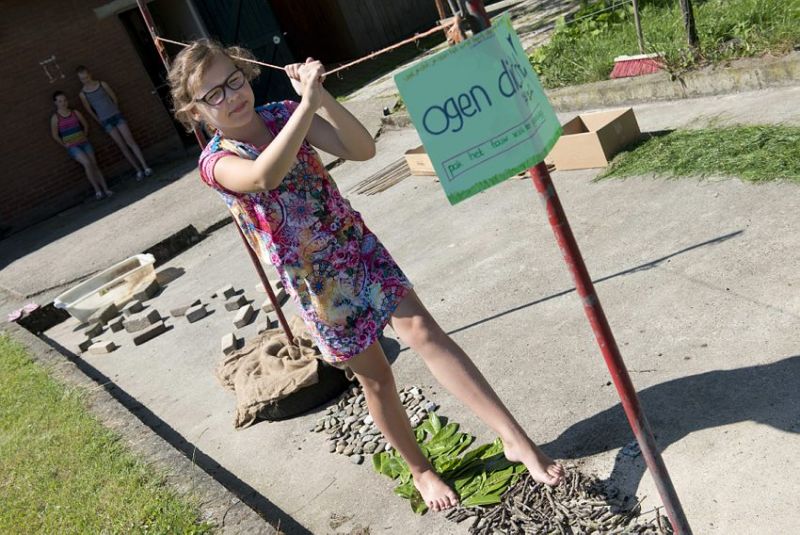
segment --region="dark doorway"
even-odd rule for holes
[[[296,61],[287,44],[279,24],[268,2],[261,0],[194,0],[194,4],[207,29],[209,36],[218,40],[225,45],[237,45],[247,48],[261,61],[280,66]],[[261,75],[253,84],[257,104],[281,100],[298,98],[284,73],[271,68],[263,67]]]
[[[118,15],[130,38],[144,67],[154,86],[153,93],[157,95],[172,119],[176,130],[179,134],[185,148],[197,147],[197,141],[193,134],[186,131],[184,127],[173,118],[171,99],[169,93],[169,87],[167,83],[167,72],[153,44],[148,30],[138,9],[133,9],[121,13]],[[155,22],[157,26],[161,26],[155,6],[159,2],[152,2],[149,6]]]

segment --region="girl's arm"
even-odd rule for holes
[[[100,83],[105,90],[109,95],[116,105],[119,106],[118,98],[114,92],[106,82],[102,81]]]
[[[59,135],[58,130],[58,122],[57,118],[54,113],[51,117],[50,125],[51,135],[54,140],[61,146],[63,147],[65,146],[63,141]]]
[[[89,125],[82,114],[77,110],[74,110],[75,113],[78,119],[81,124],[85,134],[88,136],[89,130]]]
[[[315,116],[307,136],[309,142],[324,151],[347,160],[363,161],[372,158],[375,154],[376,149],[374,140],[365,127],[343,106],[329,93],[323,89],[323,93],[321,109],[326,112],[327,120],[319,115]]]
[[[79,97],[83,105],[86,110],[93,118],[99,125],[100,123],[98,118],[84,94],[82,90],[79,94]]]
[[[241,193],[250,193],[271,190],[279,185],[295,163],[296,157],[302,143],[305,138],[322,98],[322,89],[319,81],[320,73],[315,69],[309,69],[303,77],[303,97],[300,103],[283,128],[255,160],[250,160],[232,155],[219,158],[214,167],[214,177],[218,183],[229,190]]]

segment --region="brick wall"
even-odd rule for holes
[[[3,82],[0,99],[4,136],[0,148],[3,175],[0,179],[0,226],[17,230],[47,217],[81,201],[92,190],[81,166],[50,138],[49,121],[53,111],[52,93],[57,90],[65,91],[72,107],[84,111],[77,96],[81,86],[75,75],[75,67],[82,64],[90,68],[96,78],[106,81],[118,95],[122,111],[139,145],[149,160],[182,149],[182,143],[166,110],[157,96],[151,93],[153,86],[121,21],[115,15],[99,20],[92,9],[107,2],[95,0],[7,0],[2,2],[2,16],[0,20],[0,78]],[[95,148],[100,167],[107,178],[132,173],[130,166],[114,143],[88,115],[84,114],[90,122],[90,141]],[[55,55],[57,67],[65,77],[51,82],[39,62]]]

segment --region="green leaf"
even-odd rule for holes
[[[489,494],[476,494],[464,499],[461,503],[464,507],[468,507],[488,505],[496,504],[501,502],[501,493],[491,493]]]
[[[441,422],[435,412],[429,412],[428,422],[430,421],[434,436],[441,430],[442,426]]]

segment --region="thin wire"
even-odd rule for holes
[[[593,12],[571,20],[564,23],[568,25],[586,18],[592,17],[597,14],[615,9],[620,6],[627,4],[632,3],[632,0],[625,0],[608,7],[594,11]]]
[[[333,74],[368,60],[406,44],[417,41],[422,38],[432,34],[447,27],[449,24],[441,24],[425,32],[416,34],[412,37],[390,46],[371,53],[363,57],[340,66],[325,73],[326,76]],[[232,58],[278,70],[285,71],[284,67],[270,64],[251,59],[235,56]],[[177,45],[188,48],[189,44],[156,36],[156,39],[163,42]]]

